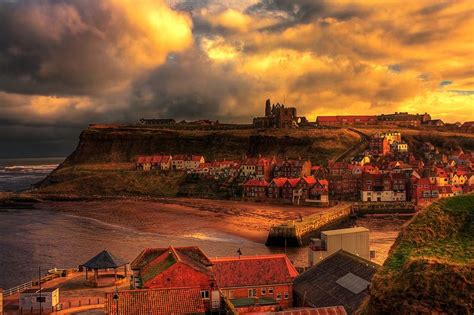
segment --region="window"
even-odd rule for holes
[[[281,300],[281,293],[278,293],[276,299],[277,301]]]
[[[273,293],[273,287],[271,287],[268,289],[268,292],[271,296]]]
[[[248,297],[256,297],[257,295],[257,290],[255,289],[249,289],[248,292]]]
[[[266,288],[262,288],[261,291],[261,295],[266,295]]]
[[[286,292],[284,294],[284,299],[287,300],[289,299],[289,294],[290,293]]]
[[[233,290],[229,290],[228,293],[228,297],[229,299],[233,299],[234,297],[234,291]]]
[[[201,290],[201,298],[204,299],[208,299],[210,298],[209,291],[210,290]]]

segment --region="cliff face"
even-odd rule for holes
[[[403,229],[391,250],[389,256],[382,269],[377,272],[373,279],[370,290],[371,297],[367,307],[367,314],[473,314],[474,308],[474,194],[446,199],[434,204],[421,212]]]
[[[201,192],[201,196],[206,196],[215,191],[208,183],[189,183],[185,181],[185,175],[181,172],[140,172],[135,170],[134,164],[138,155],[169,154],[203,154],[208,162],[217,159],[240,160],[243,155],[255,156],[259,155],[298,158],[309,158],[317,164],[340,154],[359,141],[359,135],[346,130],[273,130],[262,132],[250,129],[216,130],[170,130],[133,126],[126,127],[94,126],[83,131],[76,149],[63,164],[38,185],[37,193],[85,196],[97,195],[110,196],[124,195],[129,196],[150,196],[159,197],[163,196],[192,195]]]
[[[316,130],[298,131],[294,130],[259,132],[252,130],[222,130],[216,131],[204,130],[169,130],[145,128],[89,128],[82,132],[77,149],[67,158],[65,165],[89,163],[122,162],[133,162],[138,155],[167,154],[202,154],[209,160],[224,158],[231,159],[239,159],[244,155],[255,156],[259,154],[266,155],[274,155],[305,158],[309,157],[315,160],[324,160],[343,151],[358,141],[357,135],[343,130],[330,131],[324,130]]]

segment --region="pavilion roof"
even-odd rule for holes
[[[86,267],[90,269],[100,269],[113,268],[117,268],[126,264],[128,263],[124,261],[124,260],[113,255],[109,252],[107,250],[103,250],[98,254],[82,265],[82,266]]]

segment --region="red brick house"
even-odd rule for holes
[[[282,191],[284,184],[289,180],[285,177],[282,177],[278,178],[274,178],[270,183],[268,186],[268,197],[271,199],[278,199],[282,198]]]
[[[247,197],[253,198],[260,199],[266,198],[267,194],[267,188],[269,184],[266,180],[262,179],[263,180],[257,179],[251,179],[246,182],[245,182],[243,186],[244,188],[244,196]]]
[[[309,192],[311,188],[315,185],[317,181],[316,180],[313,176],[305,176],[307,177],[302,177],[295,186],[296,191],[297,190],[301,190],[301,198],[304,200],[309,198]]]
[[[412,199],[415,204],[419,206],[427,205],[441,198],[440,195],[441,186],[435,185],[437,184],[432,184],[429,178],[420,178],[413,183]]]
[[[207,311],[220,305],[220,296],[212,270],[212,263],[206,255],[201,251],[199,247],[175,247],[171,246],[167,248],[152,248],[146,249],[131,263],[131,267],[133,274],[131,283],[131,287],[135,289],[181,288],[186,287],[196,287],[200,289],[200,294]]]
[[[332,176],[329,177],[329,193],[332,198],[340,200],[357,200],[360,198],[361,180],[361,175],[346,174],[342,174],[344,175]]]
[[[307,160],[306,161],[300,160],[283,160],[285,161],[280,161],[275,164],[273,171],[273,177],[277,177],[298,178],[312,175],[311,174],[311,161]]]
[[[369,145],[369,149],[372,155],[379,155],[383,156],[387,155],[390,151],[390,146],[389,141],[385,136],[379,135],[375,135],[370,138]]]
[[[342,162],[337,162],[329,161],[328,166],[329,170],[329,174],[332,176],[347,174],[349,174],[350,173],[349,164]]]
[[[257,161],[255,171],[255,176],[259,179],[263,179],[267,181],[269,181],[271,176],[271,172],[275,161],[274,159],[264,158],[259,158]]]
[[[287,308],[293,305],[293,288],[292,290],[293,279],[299,274],[286,255],[282,254],[273,254],[275,255],[255,256],[227,257],[212,259],[214,275],[219,288],[226,297],[235,305],[241,305],[240,302],[251,299],[264,299],[269,305],[272,300],[277,303],[283,308]]]
[[[309,191],[309,199],[312,200],[323,202],[329,202],[329,184],[328,180],[324,179],[318,179],[320,180],[316,180],[316,182],[313,186]]]
[[[297,185],[301,179],[299,178],[290,178],[284,183],[281,189],[281,195],[282,199],[287,200],[292,200],[293,198],[293,191],[295,191]]]

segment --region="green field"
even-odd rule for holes
[[[383,267],[375,276],[371,288],[371,298],[368,309],[369,314],[385,313],[392,309],[396,308],[402,312],[445,312],[451,314],[465,314],[472,313],[473,307],[474,288],[473,284],[474,274],[474,194],[442,200],[433,204],[414,217],[410,223],[404,227],[392,248],[388,258]]]

